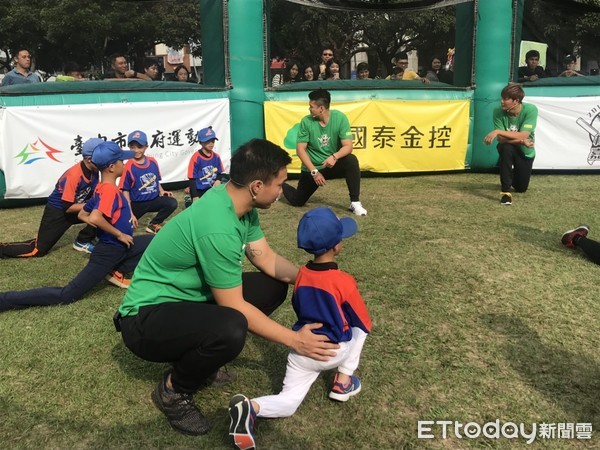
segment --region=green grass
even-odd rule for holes
[[[355,276],[375,324],[365,346],[359,370],[364,392],[342,405],[326,399],[331,372],[318,379],[296,414],[288,419],[258,421],[257,438],[261,448],[315,449],[468,448],[600,448],[600,324],[598,311],[600,268],[558,242],[563,231],[584,222],[591,227],[590,237],[600,237],[596,175],[535,175],[527,194],[515,194],[513,207],[500,206],[497,174],[455,174],[445,175],[363,179],[362,200],[370,215],[359,220],[359,234],[347,240],[338,261],[341,267]],[[207,436],[187,437],[174,432],[151,402],[150,393],[166,366],[141,361],[126,349],[112,326],[112,314],[122,298],[123,291],[104,282],[83,300],[73,305],[0,313],[0,441],[5,448],[227,448],[227,400],[238,391],[254,397],[279,390],[285,370],[286,349],[253,336],[230,368],[239,374],[235,383],[223,389],[207,388],[195,398],[214,426]],[[593,423],[593,441],[558,439],[527,444],[521,439],[417,439],[417,420],[447,420],[483,423],[499,419],[504,422]],[[49,255],[40,259],[0,261],[0,291],[66,284],[86,262],[87,257],[70,249],[77,230],[72,228]],[[334,180],[318,191],[305,208],[293,208],[281,201],[260,215],[269,244],[297,264],[306,263],[309,255],[296,248],[295,226],[303,213],[314,206],[329,205],[340,215],[347,214],[347,191],[343,180]],[[27,239],[35,234],[43,207],[0,210],[3,240]],[[275,313],[275,319],[289,326],[295,318],[288,302]]]

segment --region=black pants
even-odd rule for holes
[[[589,259],[596,264],[600,264],[600,243],[591,239],[584,237],[582,237],[577,240],[576,247],[580,248]]]
[[[150,235],[134,236],[134,245],[130,248],[108,244],[100,242],[95,246],[88,263],[74,279],[64,287],[45,287],[31,290],[0,293],[0,311],[15,309],[22,309],[34,306],[46,306],[71,303],[80,299],[115,269],[123,273],[133,272],[142,255],[154,236]]]
[[[20,242],[6,243],[0,243],[0,258],[23,257],[40,257],[45,256],[71,226],[77,224],[84,223],[77,219],[77,213],[66,213],[61,209],[52,206],[47,204],[44,210],[36,238]],[[88,224],[78,234],[77,241],[85,243],[90,242],[96,237],[96,229]]]
[[[526,158],[518,145],[506,143],[500,143],[497,147],[500,157],[500,172],[501,188],[502,192],[509,192],[512,185],[516,192],[524,192],[527,190],[530,180],[534,158]]]
[[[237,310],[210,303],[191,302],[187,301],[178,303],[168,302],[141,308],[136,316],[124,317],[121,321],[122,337],[125,344],[134,354],[147,361],[172,363],[173,367],[171,378],[175,392],[194,393],[203,385],[204,381],[221,367],[236,357],[242,350],[245,344],[248,325],[245,316]],[[259,272],[243,273],[243,291],[245,299],[269,316],[286,298],[288,285]]]
[[[350,154],[342,158],[338,159],[334,167],[321,169],[320,172],[326,180],[337,178],[345,178],[348,189],[351,202],[360,201],[360,170],[358,161],[355,155]],[[284,196],[289,203],[294,206],[303,206],[319,187],[310,174],[310,172],[301,172],[297,188],[294,188],[285,182],[283,185],[283,192]]]
[[[176,210],[178,203],[174,197],[164,196],[160,196],[152,200],[137,202],[131,202],[131,209],[136,218],[139,219],[148,212],[157,212],[157,214],[150,222],[150,224],[161,224]]]

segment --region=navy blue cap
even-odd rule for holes
[[[320,255],[331,249],[343,239],[354,235],[358,229],[357,223],[353,218],[347,217],[339,219],[332,210],[326,207],[320,207],[311,210],[304,214],[299,223],[297,234],[297,246],[314,255]]]
[[[210,126],[202,129],[197,133],[198,141],[201,143],[207,142],[214,139],[214,140],[218,140],[218,139],[215,133],[212,128],[212,126]]]
[[[111,141],[101,143],[95,147],[92,156],[92,162],[97,166],[100,171],[120,160],[126,160],[134,158],[136,152],[127,150],[127,151],[122,150],[117,144]]]
[[[90,138],[84,143],[83,144],[81,152],[83,157],[91,157],[95,148],[100,144],[106,141],[103,140],[105,139],[97,138]]]
[[[147,136],[143,131],[138,130],[131,132],[128,136],[128,145],[132,143],[132,142],[136,142],[143,146],[147,146],[148,144],[147,140]]]

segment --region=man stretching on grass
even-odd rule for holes
[[[495,139],[499,140],[497,147],[500,159],[501,205],[512,205],[512,195],[510,191],[512,186],[516,192],[525,192],[529,184],[535,155],[534,140],[538,111],[536,105],[522,103],[525,94],[520,84],[510,84],[501,91],[501,106],[493,111],[493,121],[495,129],[488,134],[484,139],[485,144],[490,145]]]

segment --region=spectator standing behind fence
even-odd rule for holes
[[[27,241],[8,243],[0,243],[0,258],[25,257],[44,257],[72,225],[84,223],[77,218],[79,212],[91,197],[99,180],[98,169],[92,162],[92,156],[94,148],[105,141],[99,138],[93,138],[88,140],[83,144],[82,151],[83,160],[70,168],[59,178],[53,191],[50,195],[44,210],[36,237]],[[96,229],[88,224],[79,233],[73,245],[73,249],[90,254],[94,248],[93,240],[96,236]]]
[[[333,49],[327,48],[322,51],[321,60],[313,70],[318,80],[326,80],[326,75],[325,71],[327,62],[334,57]]]
[[[174,70],[174,81],[184,82],[188,82],[189,80],[189,72],[187,68],[182,64],[177,66]]]
[[[285,84],[301,81],[300,66],[298,62],[292,60],[288,60],[282,74],[277,74],[273,77],[272,82],[272,87],[276,87],[280,85]]]
[[[309,109],[310,113],[301,120],[297,137],[296,152],[302,163],[300,177],[296,189],[285,182],[282,187],[285,198],[293,206],[303,206],[318,188],[326,185],[326,180],[334,178],[345,178],[351,202],[349,210],[360,216],[367,216],[367,211],[360,202],[360,169],[358,160],[353,153],[352,134],[348,118],[345,114],[337,110],[330,110],[331,96],[327,90],[319,89],[309,93]]]
[[[357,78],[360,80],[370,80],[373,79],[369,77],[370,73],[368,63],[364,62],[362,62],[357,65],[356,71],[357,69]]]
[[[125,55],[121,53],[116,53],[110,56],[111,66],[112,70],[106,73],[104,78],[108,80],[137,80],[135,79],[150,81],[150,77],[144,74],[131,69],[129,69],[129,65],[127,59]]]
[[[150,80],[155,81],[159,79],[160,69],[158,64],[155,60],[147,58],[144,62],[144,73]]]
[[[341,66],[338,60],[332,58],[326,63],[325,76],[325,80],[337,80],[342,79],[340,74],[340,70]]]
[[[500,159],[501,205],[512,205],[512,195],[510,191],[512,186],[516,192],[525,192],[528,188],[535,155],[534,141],[538,112],[536,105],[521,102],[525,94],[520,84],[510,84],[501,91],[501,106],[493,111],[493,119],[494,128],[484,139],[485,144],[490,145],[496,138],[498,142],[497,148]]]
[[[5,74],[4,78],[2,80],[1,87],[20,84],[25,84],[38,83],[41,81],[38,75],[30,71],[32,60],[32,56],[28,49],[20,46],[14,53],[14,69]]]
[[[314,74],[313,67],[309,65],[310,66],[306,66],[303,71],[303,81],[314,81],[315,79]]]
[[[192,202],[199,199],[212,187],[221,184],[223,173],[223,165],[219,154],[214,151],[215,144],[218,139],[212,127],[210,126],[200,130],[197,135],[201,148],[192,155],[188,167],[189,191]]]
[[[425,78],[430,81],[441,82],[449,84],[453,84],[453,72],[449,70],[442,68],[442,61],[440,57],[433,57],[431,61],[430,68],[427,72]]]
[[[539,79],[547,77],[547,75],[543,67],[539,66],[540,54],[537,50],[529,50],[526,54],[526,65],[519,67],[518,72],[518,82],[522,83],[527,82],[533,82]]]
[[[289,353],[283,387],[279,394],[260,397],[250,400],[240,393],[230,400],[229,411],[231,421],[229,433],[232,443],[239,449],[255,448],[253,429],[256,417],[273,418],[288,417],[295,413],[314,382],[323,370],[338,369],[328,398],[344,402],[361,391],[361,383],[354,373],[358,366],[364,342],[371,329],[371,320],[354,278],[338,269],[335,259],[341,252],[343,247],[342,240],[356,234],[357,225],[353,218],[338,219],[330,208],[320,207],[305,213],[298,226],[297,237],[298,247],[314,255],[314,259],[301,268],[295,283],[292,304],[298,318],[292,329],[297,330],[307,324],[318,322],[324,326],[314,332],[327,336],[330,342],[338,343],[340,347],[335,357],[323,362],[293,352]]]
[[[146,229],[148,233],[156,234],[162,227],[163,222],[177,209],[177,201],[169,191],[165,191],[160,184],[161,178],[158,162],[153,157],[144,156],[148,146],[146,134],[138,129],[129,134],[128,139],[129,149],[134,152],[134,157],[128,161],[120,181],[119,186],[131,206],[134,227],[138,227],[138,220],[148,212],[157,212],[156,216],[152,219]]]
[[[82,81],[84,79],[79,64],[73,61],[69,61],[64,64],[63,75],[57,75],[55,81],[59,82]]]
[[[571,77],[584,76],[584,74],[575,70],[576,58],[572,55],[567,55],[563,61],[564,71],[557,76],[562,77]]]
[[[419,80],[426,84],[430,84],[430,80],[426,78],[420,77],[417,73],[412,70],[408,69],[408,56],[406,52],[397,52],[392,61],[395,66],[402,69],[402,80]],[[390,75],[385,79],[393,79]],[[396,75],[396,79],[400,79],[397,73]]]

